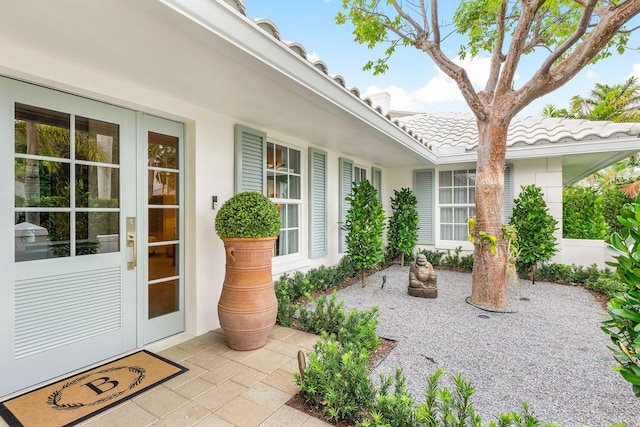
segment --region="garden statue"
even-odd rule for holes
[[[437,298],[437,275],[432,265],[427,260],[425,254],[418,254],[415,261],[410,267],[408,291],[409,295],[424,298]]]

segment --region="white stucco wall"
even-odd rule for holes
[[[613,254],[608,248],[607,244],[602,240],[574,239],[562,239],[562,264],[569,265],[574,265],[586,267],[596,264],[599,269],[612,268],[605,263],[614,260]]]

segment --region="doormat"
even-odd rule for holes
[[[72,426],[116,405],[124,402],[145,391],[187,371],[186,368],[150,352],[143,350],[117,360],[67,378],[0,403],[0,414],[11,427],[34,427],[39,426],[55,427]]]

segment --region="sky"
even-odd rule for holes
[[[278,27],[282,41],[301,43],[311,61],[320,60],[326,64],[331,75],[340,75],[345,79],[347,87],[357,87],[363,97],[384,91],[391,93],[391,109],[421,112],[470,112],[455,83],[436,67],[427,54],[412,47],[398,48],[389,62],[389,70],[383,75],[374,76],[372,71],[362,71],[366,61],[382,58],[382,49],[371,50],[353,40],[353,28],[349,22],[344,25],[336,25],[334,18],[342,8],[342,0],[243,0],[249,18],[266,18]],[[612,85],[621,83],[633,75],[640,77],[640,50],[628,50],[622,55],[615,53],[610,57],[587,67],[561,88],[531,103],[518,115],[539,115],[546,104],[551,103],[560,108],[568,108],[571,97],[577,95],[587,97],[596,83]],[[472,82],[478,88],[484,87],[488,74],[489,59],[488,54],[482,54],[471,61],[467,60],[464,64]],[[516,85],[523,84],[538,67],[541,61],[540,56],[531,55],[524,58],[516,76]],[[450,58],[456,57],[460,44],[464,43],[466,39],[451,37],[442,48]],[[459,2],[443,1],[440,11],[443,19],[450,8]],[[629,46],[640,46],[640,34],[634,34]],[[634,24],[640,25],[640,17],[635,17]]]

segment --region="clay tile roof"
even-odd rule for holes
[[[567,142],[600,140],[604,139],[636,137],[640,134],[640,123],[619,123],[570,119],[550,118],[536,116],[514,117],[509,127],[507,139],[507,147],[513,147],[525,145],[540,145]],[[401,116],[393,119],[400,127],[416,135],[430,147],[435,150],[464,149],[465,152],[475,150],[478,144],[478,133],[475,115],[468,113],[417,113],[417,114]]]

